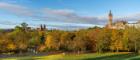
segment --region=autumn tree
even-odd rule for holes
[[[61,35],[60,40],[60,49],[65,50],[73,50],[73,45],[72,47],[75,36],[76,35],[72,32],[65,32]]]
[[[122,42],[123,35],[122,30],[114,30],[112,31],[111,44],[110,49],[113,50],[117,51],[118,52],[120,51],[118,50],[123,50],[123,40]]]
[[[60,41],[61,33],[63,32],[56,30],[52,30],[54,31],[49,32],[46,39],[45,44],[47,48],[47,49],[51,50],[49,49],[54,50],[59,50],[60,46]]]
[[[80,52],[81,51],[86,51],[86,46],[87,40],[86,42],[87,38],[85,30],[80,30],[82,31],[79,31],[75,33],[76,37],[74,38],[74,42],[73,46],[75,50],[76,51]]]
[[[109,50],[109,48],[111,40],[111,30],[109,29],[103,28],[105,29],[101,29],[97,35],[96,46],[97,51],[99,52],[103,52]]]
[[[139,43],[140,41],[140,36],[139,38],[140,34],[140,30],[137,28],[133,27],[129,27],[128,32],[128,37],[129,41],[128,42],[128,46],[130,50],[134,50],[136,53],[138,51],[140,47]]]

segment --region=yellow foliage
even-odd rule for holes
[[[51,48],[52,42],[52,38],[54,38],[50,35],[48,35],[46,39],[45,44],[47,48]]]
[[[43,45],[41,45],[38,49],[39,52],[43,52],[44,51],[46,47]]]
[[[59,47],[59,42],[56,41],[52,35],[48,35],[45,42],[45,46],[50,49],[50,48],[53,49],[59,49],[58,45]]]
[[[110,49],[113,50],[122,50],[123,48],[122,37],[121,33],[123,33],[117,30],[113,30],[112,33],[111,41],[112,39]]]
[[[16,49],[16,45],[12,44],[14,43],[9,43],[7,46],[8,49],[12,50]]]
[[[27,45],[22,43],[19,45],[20,50],[21,49],[26,49],[27,47]]]

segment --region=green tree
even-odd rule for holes
[[[103,28],[105,29],[101,29],[97,35],[96,46],[96,48],[99,53],[102,52],[109,50],[111,39],[111,30],[109,29]]]
[[[28,24],[24,22],[22,24],[21,22],[21,27],[23,31],[26,31],[28,27]]]
[[[132,50],[134,50],[136,53],[138,51],[140,47],[139,43],[140,41],[140,36],[139,38],[140,34],[140,30],[137,28],[133,27],[129,27],[128,33],[129,31],[128,35],[130,36],[128,36],[129,42],[128,46],[129,44],[129,49]]]

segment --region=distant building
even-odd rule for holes
[[[109,19],[108,20],[108,24],[105,26],[108,28],[112,28],[113,24],[112,22],[113,18],[113,15],[110,10],[108,17]]]
[[[140,28],[140,22],[139,21],[135,23],[128,23],[127,26],[131,27]]]
[[[45,25],[41,24],[39,28],[36,29],[39,31],[45,31],[46,29],[46,25],[44,24]]]
[[[140,28],[140,21],[136,23],[128,23],[128,22],[123,20],[119,20],[115,22],[113,22],[113,15],[111,11],[110,10],[108,17],[109,17],[107,25],[104,27],[111,29],[125,29],[127,27],[133,27]]]

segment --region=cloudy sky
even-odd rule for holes
[[[35,27],[39,27],[40,24],[46,24],[48,29],[75,29],[86,28],[96,26],[103,26],[107,23],[109,9],[110,11],[111,9],[114,16],[114,21],[120,20],[124,20],[130,22],[135,22],[139,20],[140,20],[140,3],[139,5],[140,0],[0,0],[0,28],[13,28],[23,22],[25,22],[29,24],[29,26]]]

